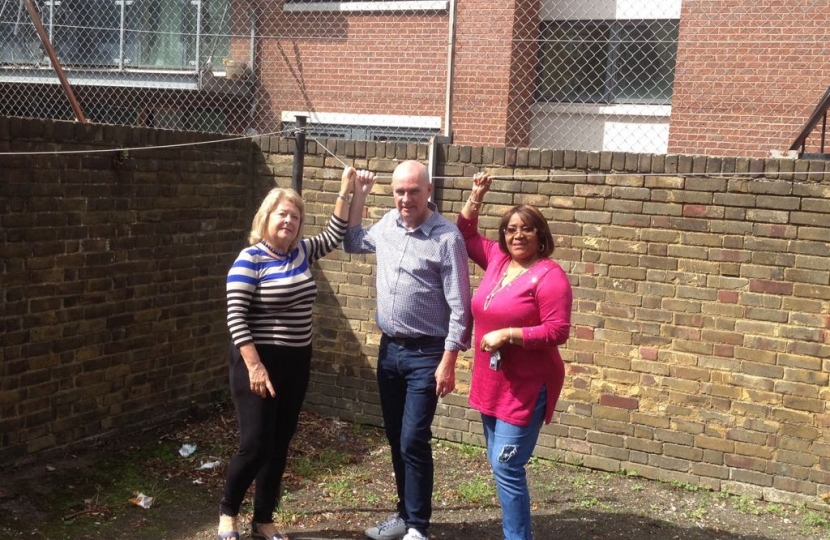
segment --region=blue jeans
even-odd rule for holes
[[[525,467],[533,452],[543,423],[547,397],[546,388],[543,386],[536,403],[529,426],[517,426],[482,413],[482,419],[487,449],[487,456],[493,472],[503,515],[503,532],[506,540],[532,540],[531,525],[530,500]]]
[[[417,345],[404,345],[391,341],[385,334],[381,339],[378,361],[377,378],[386,436],[390,445],[398,498],[397,511],[407,526],[426,534],[430,521],[432,509],[431,503],[434,479],[434,466],[430,441],[432,436],[431,427],[437,404],[435,373],[444,352],[444,338],[436,338]]]

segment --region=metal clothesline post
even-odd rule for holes
[[[78,122],[83,124],[86,123],[86,119],[78,101],[67,78],[52,46],[37,10],[32,0],[25,0],[27,9],[39,37],[49,57],[53,67],[66,94]]]

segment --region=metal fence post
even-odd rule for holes
[[[306,136],[305,131],[307,117],[303,115],[295,115],[297,125],[295,132],[295,142],[294,157],[292,175],[292,187],[298,194],[302,194],[302,179],[304,163],[305,145],[305,140]]]

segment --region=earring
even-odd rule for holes
[[[545,250],[545,243],[544,245],[543,243],[539,245],[538,251],[541,253],[543,253]]]

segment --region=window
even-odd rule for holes
[[[0,8],[0,64],[35,64],[43,62],[49,65],[48,59],[42,49],[41,42],[30,19],[23,1],[1,3]],[[44,10],[43,2],[39,1],[34,3],[42,15],[43,24],[49,28],[48,9]]]
[[[196,53],[199,49],[203,64],[221,65],[221,58],[227,56],[230,48],[231,0],[38,0],[37,5],[41,18],[61,63],[66,66],[169,69],[195,70],[197,63]],[[11,63],[42,63],[45,54],[22,2],[3,2],[0,6],[0,61]]]
[[[679,20],[674,19],[658,20],[599,20],[577,21],[546,21],[541,24],[540,56],[536,100],[542,102],[592,103],[609,104],[670,104],[676,58]]]
[[[283,132],[289,135],[297,125],[295,118],[299,114],[309,117],[305,130],[306,134],[312,139],[341,138],[355,140],[393,142],[428,142],[432,136],[440,135],[441,118],[437,117],[427,117],[341,113],[282,111]]]
[[[341,138],[353,140],[387,142],[428,142],[433,135],[440,135],[440,129],[406,128],[388,126],[362,126],[335,124],[315,124],[307,124],[305,131],[307,136],[314,139]],[[283,130],[287,136],[298,125],[294,122],[283,122]]]

